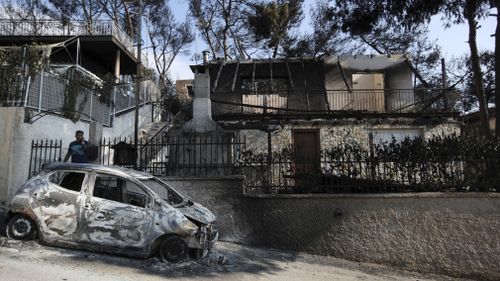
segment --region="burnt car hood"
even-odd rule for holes
[[[187,217],[193,220],[199,221],[200,222],[206,225],[208,225],[215,221],[216,217],[215,216],[211,211],[199,204],[191,201],[188,201],[188,202],[185,206],[177,207],[177,211],[178,210]]]

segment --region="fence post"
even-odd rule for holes
[[[29,76],[26,83],[26,88],[24,100],[24,107],[27,107],[29,92],[31,81],[31,76]]]
[[[32,165],[33,153],[33,148],[35,141],[35,139],[33,139],[31,145],[30,160],[29,166],[28,179],[31,178]]]
[[[38,108],[38,112],[41,112],[42,101],[43,93],[43,84],[44,80],[43,78],[44,72],[42,67],[40,74],[40,79],[39,88],[40,86],[39,93],[39,99]]]
[[[369,134],[369,148],[370,158],[369,163],[371,174],[371,180],[375,180],[376,173],[375,172],[374,153],[373,133],[371,131]]]
[[[89,116],[90,121],[92,121],[93,104],[93,100],[94,96],[92,92],[89,92],[90,97],[90,101]]]

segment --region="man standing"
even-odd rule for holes
[[[84,140],[84,135],[83,131],[79,130],[77,130],[75,134],[75,136],[76,140],[70,143],[69,148],[68,146],[68,151],[64,158],[64,162],[66,162],[69,158],[71,155],[71,162],[74,163],[87,163],[89,162],[85,153],[87,148],[88,142]]]

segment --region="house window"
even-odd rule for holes
[[[286,92],[288,89],[288,80],[284,78],[272,78],[274,79],[266,78],[253,79],[251,78],[241,78],[241,91],[252,92],[256,94],[260,93],[275,92]]]
[[[407,138],[411,139],[415,139],[423,136],[423,129],[419,128],[395,128],[393,129],[375,129],[371,131],[372,135],[372,140],[374,145],[378,145],[384,143],[389,143],[393,141],[400,142]]]
[[[277,113],[276,108],[286,108],[287,102],[288,80],[281,78],[272,79],[268,78],[250,79],[252,78],[243,78],[241,81],[242,100],[244,104],[250,105],[256,107],[245,107],[244,112],[249,113],[263,113],[264,111],[267,113]]]

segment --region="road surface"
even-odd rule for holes
[[[215,250],[206,258],[200,261],[194,261],[190,260],[175,264],[163,263],[156,258],[146,259],[138,259],[66,249],[43,246],[34,241],[18,241],[9,239],[4,236],[0,236],[0,280],[5,281],[110,281],[115,280],[119,281],[196,280],[282,280],[290,281],[317,280],[372,280],[376,281],[389,280],[467,280],[429,274],[420,274],[372,264],[351,262],[335,258],[310,255],[289,253],[266,249],[252,248],[231,243],[223,242],[218,243]]]

